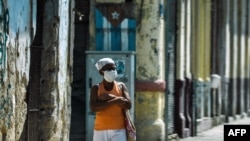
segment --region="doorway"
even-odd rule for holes
[[[70,137],[70,141],[84,141],[85,139],[86,131],[85,118],[86,120],[85,109],[86,102],[85,81],[85,75],[86,71],[85,66],[85,52],[88,48],[89,40],[89,21],[90,1],[88,0],[75,0],[75,9],[74,7],[75,12],[85,15],[81,17],[77,14],[75,16],[75,36],[74,40],[73,61],[73,81],[72,86],[71,107],[71,116]]]
[[[40,118],[39,112],[40,112],[39,106],[40,102],[39,98],[40,94],[41,64],[41,59],[43,47],[42,41],[43,39],[43,23],[44,1],[42,0],[37,0],[36,4],[33,4],[33,6],[31,9],[31,13],[35,12],[32,10],[37,9],[36,34],[35,32],[33,43],[32,41],[32,43],[30,49],[30,71],[29,78],[30,78],[27,91],[26,100],[28,108],[27,117],[27,119],[25,123],[23,132],[20,138],[20,140],[32,141],[39,140],[40,138],[40,130],[36,130],[40,128],[40,123],[38,122]]]

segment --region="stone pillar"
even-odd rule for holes
[[[186,33],[187,25],[186,21],[187,21],[186,11],[187,7],[186,6],[186,2],[182,0],[179,4],[179,23],[179,31],[178,33],[179,35],[177,39],[176,56],[176,68],[177,68],[175,72],[176,72],[175,89],[175,102],[174,102],[176,106],[175,109],[174,120],[175,118],[175,128],[179,136],[183,138],[184,136],[185,138],[185,127],[186,121],[184,112],[185,94],[185,85],[184,72],[186,71],[184,65],[186,63],[185,60],[186,59],[184,54],[186,53],[186,45],[187,47],[186,40]]]
[[[175,88],[176,86],[175,93],[175,106],[176,104],[175,111],[175,117],[174,115],[176,130],[180,137],[184,138],[185,137],[186,137],[185,129],[186,125],[186,120],[184,111],[185,105],[185,81],[180,79],[178,79],[177,81],[176,79]]]
[[[64,2],[60,1],[56,2],[51,0],[52,1],[46,1],[44,7],[44,15],[43,34],[43,43],[43,47],[41,63],[41,73],[40,110],[42,110],[40,113],[40,141],[52,141],[59,140],[64,141],[69,140],[70,118],[70,112],[71,108],[70,106],[71,88],[70,86],[72,78],[72,59],[72,49],[70,45],[74,39],[69,37],[71,36],[69,27],[72,26],[71,23],[69,13],[73,12],[68,8],[71,7],[72,1],[66,1]]]
[[[241,6],[239,13],[240,11],[240,17],[239,24],[240,22],[239,37],[239,43],[240,47],[238,48],[239,50],[238,67],[239,68],[241,68],[238,71],[238,89],[237,87],[238,92],[237,92],[239,97],[237,105],[237,113],[242,116],[245,115],[244,107],[245,103],[244,99],[245,93],[245,86],[244,88],[246,77],[245,73],[246,63],[245,64],[246,57],[245,59],[246,53],[245,47],[246,48],[246,27],[246,20],[247,14],[246,16],[247,7],[246,0],[241,0],[240,3],[240,8]]]
[[[138,21],[137,39],[136,56],[136,71],[135,92],[136,90],[135,99],[135,122],[137,130],[137,141],[161,141],[165,140],[165,125],[163,120],[164,118],[165,87],[164,64],[164,54],[163,33],[164,29],[163,24],[163,18],[161,18],[159,13],[161,5],[160,1],[145,0],[140,2],[141,8],[141,16],[140,21]]]
[[[165,125],[163,120],[164,110],[163,112],[164,106],[164,93],[155,91],[156,92],[152,92],[152,90],[149,90],[148,92],[137,92],[136,95],[136,110],[135,108],[136,114],[136,120],[137,136],[137,140],[140,141],[148,140],[153,141],[164,141],[165,137]],[[158,84],[150,82],[137,82],[137,91],[138,90],[139,91],[139,87],[143,87],[143,85],[149,87],[159,87]],[[142,85],[141,86],[138,86],[138,85]]]
[[[232,9],[230,14],[232,15],[231,25],[231,29],[233,29],[229,32],[232,32],[231,37],[231,41],[230,57],[230,61],[232,65],[230,67],[230,75],[229,92],[229,101],[231,101],[228,106],[229,106],[229,116],[234,117],[236,116],[236,112],[237,98],[238,100],[237,93],[237,72],[238,67],[237,69],[238,47],[238,9],[238,1],[236,0],[232,0],[234,1],[230,2],[230,6]]]
[[[226,76],[222,77],[222,98],[223,105],[222,112],[225,116],[226,123],[227,121],[228,123],[229,108],[228,104],[229,98],[229,90],[230,72],[230,46],[231,42],[230,35],[231,37],[230,30],[230,19],[231,15],[230,12],[231,10],[230,5],[230,1],[225,1],[225,50],[225,56],[224,65],[222,66],[225,66],[223,70]]]

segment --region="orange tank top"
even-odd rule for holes
[[[95,130],[99,130],[116,129],[123,129],[125,128],[124,115],[122,108],[117,105],[112,105],[101,111],[96,112],[95,126]],[[100,83],[98,91],[98,95],[106,93],[106,94],[108,93],[113,94],[117,96],[122,96],[122,93],[117,83],[117,82],[114,81],[114,86],[112,90],[111,91],[107,91],[104,87],[103,83]]]

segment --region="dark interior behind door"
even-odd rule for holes
[[[71,104],[72,108],[70,134],[70,141],[84,141],[85,139],[85,116],[86,118],[85,111],[86,104],[85,99],[85,75],[86,71],[85,66],[85,52],[88,48],[89,34],[89,0],[76,0],[75,3],[75,13],[79,12],[84,15],[81,19],[79,15],[75,14],[75,36],[74,41],[73,62],[73,73],[72,94]]]

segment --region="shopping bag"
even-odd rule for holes
[[[136,129],[134,124],[131,118],[129,110],[126,110],[124,111],[125,115],[125,123],[126,129],[127,141],[136,141]]]

